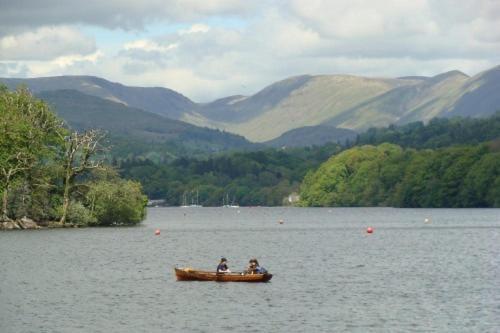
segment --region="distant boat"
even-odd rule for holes
[[[225,197],[223,197],[223,206],[221,207],[228,208],[237,208],[241,207],[239,205],[235,203],[235,199],[233,196],[233,199],[231,203],[229,201],[229,196],[227,193]]]
[[[229,282],[267,282],[271,279],[273,275],[268,273],[260,274],[245,274],[240,272],[230,273],[219,273],[211,271],[206,271],[196,270],[189,268],[175,268],[175,272],[177,280],[182,281],[206,281]]]
[[[182,198],[182,205],[179,207],[184,208],[186,208],[190,206],[187,203],[187,194],[188,193],[184,192]]]
[[[196,190],[196,200],[194,200],[194,198],[191,198],[191,205],[189,205],[189,207],[196,208],[201,207],[203,206],[199,204],[199,192],[200,191]]]
[[[199,192],[197,189],[196,193],[196,197],[191,194],[195,191],[192,191],[191,190],[189,198],[190,197],[191,204],[188,204],[188,197],[187,192],[185,192],[183,193],[182,202],[181,208],[194,208],[203,207],[203,206],[199,204]]]

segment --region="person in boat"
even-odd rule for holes
[[[255,272],[258,274],[266,274],[267,272],[267,270],[258,263],[257,259],[253,258],[255,265]]]
[[[256,273],[256,269],[258,265],[258,261],[257,263],[256,259],[251,259],[250,258],[249,263],[245,271],[246,274],[254,274]]]
[[[223,257],[224,258],[221,258],[219,265],[217,267],[217,273],[231,273],[231,272],[228,268],[227,263],[227,259]]]
[[[251,274],[263,274],[267,273],[267,270],[261,266],[256,258],[252,258],[249,262],[249,266],[247,268],[246,273]]]

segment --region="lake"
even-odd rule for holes
[[[71,229],[0,232],[0,332],[337,332],[500,332],[500,209],[294,208],[150,208],[146,222],[136,227]],[[250,257],[254,257],[274,275],[271,282],[258,284],[203,282],[176,282],[173,270],[175,266],[214,270],[221,256],[228,257],[230,270],[236,271],[244,268]],[[371,235],[365,232],[369,225],[375,230]],[[155,236],[155,229],[160,229],[162,234]]]

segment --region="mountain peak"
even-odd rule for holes
[[[445,72],[434,76],[430,78],[431,81],[436,82],[445,80],[451,78],[460,78],[467,79],[471,77],[460,71],[456,70],[452,70],[452,71]]]

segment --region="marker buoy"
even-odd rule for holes
[[[370,234],[374,232],[372,231],[374,231],[372,227],[368,227],[366,230],[366,232]]]
[[[155,235],[160,235],[160,229],[156,229],[155,231]]]
[[[428,223],[431,221],[427,218],[425,218],[424,221],[424,223]]]
[[[280,224],[284,224],[284,221],[283,220],[279,220],[278,224],[279,223]]]

